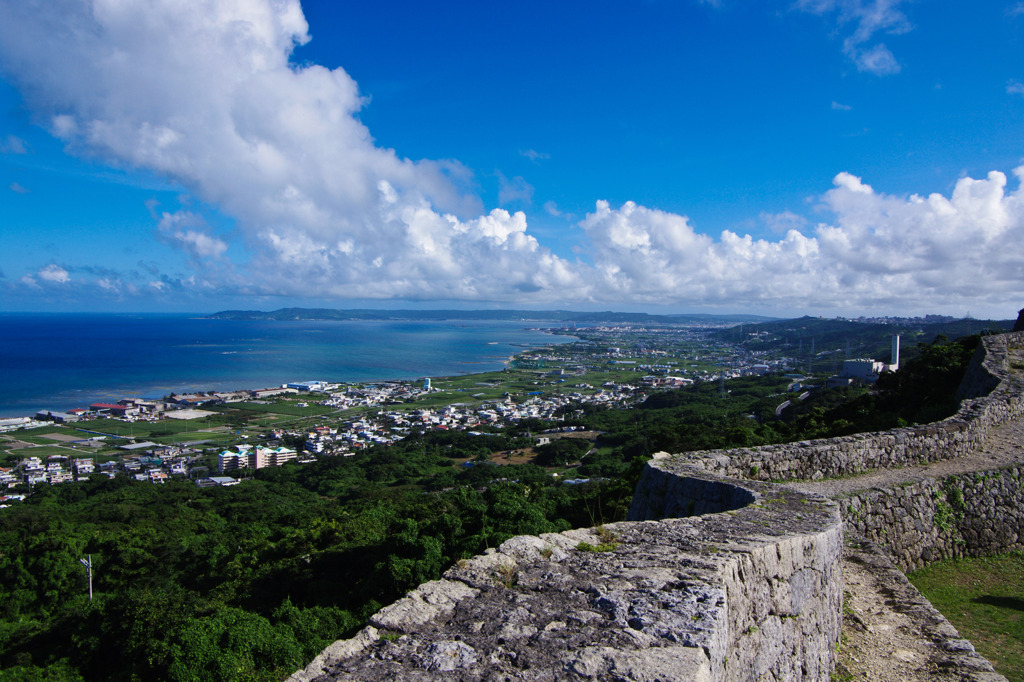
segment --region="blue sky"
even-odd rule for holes
[[[1018,168],[1024,167],[1024,3],[877,0],[719,1],[447,3],[226,0],[0,0],[0,310],[194,311],[310,305],[338,307],[507,307],[841,315],[942,313],[1009,318],[1024,304],[1024,202]]]

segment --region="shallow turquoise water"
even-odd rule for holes
[[[500,369],[507,358],[521,349],[560,342],[566,338],[529,330],[520,322],[298,321],[251,321],[208,319],[185,315],[53,314],[0,314],[0,416],[28,416],[39,410],[66,410],[98,401],[133,397],[156,398],[172,393],[277,386],[287,382],[311,380],[360,381],[419,378]]]

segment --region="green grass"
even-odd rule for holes
[[[1016,552],[997,556],[943,561],[907,575],[911,581],[952,624],[995,666],[996,670],[1012,682],[1024,682],[1024,552]]]
[[[248,411],[287,415],[302,417],[311,417],[336,412],[336,408],[314,404],[303,407],[298,406],[295,402],[284,401],[264,404],[250,402],[234,403],[224,406],[229,409],[238,408]],[[296,402],[307,402],[306,400]]]
[[[197,432],[179,433],[173,436],[153,439],[159,444],[167,444],[182,443],[196,441],[211,441],[214,443],[225,443],[229,442],[234,443],[238,438],[233,432],[228,434],[222,433],[213,433],[201,431]]]
[[[37,429],[17,434],[17,440],[27,443],[38,445],[51,445],[60,441],[37,434],[50,433],[55,433],[74,436],[76,438],[85,438],[88,436],[65,429]]]
[[[47,445],[33,448],[26,448],[15,451],[19,458],[25,458],[34,456],[43,459],[52,455],[60,455],[72,457],[87,457],[90,453],[84,449],[75,450],[70,447],[61,447],[57,445]]]
[[[613,551],[619,544],[614,542],[600,543],[596,546],[586,542],[580,542],[576,548],[579,551],[596,553]]]

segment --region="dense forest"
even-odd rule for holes
[[[928,343],[898,373],[881,377],[876,386],[813,391],[777,418],[774,409],[789,397],[790,379],[774,376],[744,378],[654,394],[634,410],[566,409],[562,423],[526,421],[484,434],[432,430],[349,457],[326,458],[312,464],[258,470],[253,479],[232,487],[201,489],[182,479],[159,485],[97,475],[84,483],[37,486],[26,500],[0,512],[0,680],[279,680],[303,665],[331,641],[354,633],[373,612],[423,581],[436,578],[448,566],[518,534],[535,534],[620,520],[625,515],[641,465],[653,452],[754,445],[880,429],[941,418],[956,409],[952,397],[979,338]],[[578,426],[596,438],[557,438],[537,448],[533,464],[497,465],[492,455],[531,445],[539,432],[554,426]],[[93,566],[92,600],[82,559],[89,557]],[[560,467],[565,476],[555,478],[547,467]]]

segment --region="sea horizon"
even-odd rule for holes
[[[347,383],[419,379],[500,370],[512,355],[528,348],[552,345],[571,340],[537,328],[524,328],[524,321],[436,320],[230,320],[209,318],[209,313],[38,313],[0,313],[0,418],[32,416],[40,411],[65,411],[98,402],[130,398],[153,399],[180,393],[268,388],[290,382],[314,380]]]

